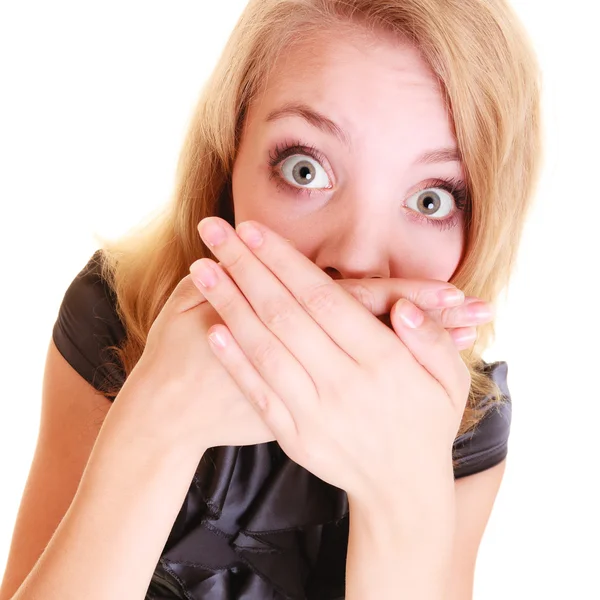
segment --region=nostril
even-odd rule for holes
[[[325,273],[329,275],[332,279],[337,280],[342,279],[342,276],[340,272],[336,269],[332,267],[328,267],[324,269]]]

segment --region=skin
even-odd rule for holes
[[[404,597],[427,599],[470,597],[474,557],[499,482],[498,471],[488,483],[479,474],[462,488],[462,512],[453,510],[456,499],[449,449],[461,419],[469,386],[468,375],[449,333],[474,319],[451,309],[438,321],[416,309],[430,307],[417,288],[433,289],[432,281],[448,281],[461,259],[463,222],[445,232],[410,218],[404,203],[432,177],[460,176],[459,162],[422,166],[412,164],[420,152],[453,143],[450,124],[431,75],[414,51],[377,38],[364,47],[353,46],[346,37],[329,37],[329,43],[289,53],[263,96],[252,106],[234,171],[234,202],[239,235],[223,220],[209,217],[198,230],[224,268],[207,258],[194,263],[153,325],[145,352],[104,421],[75,498],[37,564],[13,598],[131,598],[143,595],[199,460],[211,438],[200,428],[231,429],[227,383],[211,389],[206,377],[197,378],[198,357],[205,358],[203,337],[214,308],[225,324],[208,329],[214,353],[290,457],[325,480],[346,490],[352,507],[347,563],[347,600]],[[267,164],[268,148],[284,136],[301,136],[322,151],[333,189],[298,198],[276,187]],[[264,123],[267,112],[288,100],[309,102],[344,126],[352,143],[350,149],[295,117]],[[343,291],[351,278],[364,282],[370,294],[365,307]],[[255,246],[248,220],[260,221],[265,243]],[[137,556],[126,577],[105,578],[106,570],[116,574],[130,556]],[[383,326],[372,314],[391,310],[391,329]],[[421,319],[414,329],[400,317],[404,308]],[[455,557],[458,582],[449,593],[448,577]],[[411,458],[419,447],[419,470],[414,470]],[[223,227],[221,243],[216,242],[214,225]],[[454,547],[455,512],[461,527]],[[202,397],[212,400],[198,411]]]
[[[248,114],[232,176],[233,195],[236,223],[251,220],[259,221],[293,242],[299,250],[333,278],[423,278],[448,281],[458,266],[463,248],[464,213],[455,227],[442,231],[429,222],[416,220],[416,193],[429,187],[432,178],[462,178],[462,165],[457,161],[420,165],[414,163],[424,152],[440,148],[456,147],[452,126],[436,79],[416,49],[385,36],[374,38],[358,32],[351,37],[341,31],[312,40],[310,46],[300,45],[289,51],[275,68],[264,93],[253,102]],[[309,198],[304,189],[299,196],[272,177],[269,155],[276,146],[299,140],[317,148],[326,160],[321,166],[311,157],[302,156],[314,165],[318,177],[307,186],[314,190]],[[348,133],[349,146],[298,116],[289,115],[269,122],[266,115],[289,102],[302,102],[328,117]],[[446,205],[429,219],[454,211],[454,204],[446,193]],[[299,159],[287,158],[290,170]],[[406,204],[411,196],[413,204],[407,209]],[[290,176],[292,185],[300,185]]]
[[[275,70],[264,93],[251,105],[233,172],[233,196],[237,231],[216,216],[199,223],[199,233],[219,262],[201,258],[189,268],[195,285],[224,321],[208,330],[213,352],[270,429],[287,456],[317,476],[347,492],[352,515],[347,560],[346,598],[415,597],[437,599],[445,596],[452,571],[455,537],[456,496],[450,450],[462,417],[471,379],[443,319],[433,319],[402,294],[385,296],[384,287],[366,285],[390,312],[391,331],[331,280],[381,281],[389,291],[398,282],[413,279],[448,282],[462,256],[465,218],[461,212],[450,228],[437,228],[416,201],[420,192],[437,184],[435,178],[463,178],[462,166],[457,159],[418,165],[423,153],[455,147],[452,126],[436,81],[416,50],[382,37],[355,44],[342,34],[292,50]],[[289,102],[307,104],[344,128],[347,145],[296,115],[270,120],[267,115]],[[289,156],[275,166],[268,163],[276,145],[298,142],[316,147],[323,158]],[[302,176],[313,175],[304,186],[282,164],[307,160]],[[442,198],[441,215],[450,217],[456,209],[451,195],[436,187]],[[479,322],[490,319],[491,308],[473,298],[469,308],[479,305]],[[299,187],[312,187],[313,195],[292,193]],[[418,452],[419,469],[408,459]]]
[[[346,574],[347,599],[392,597],[395,593],[432,600],[442,598],[451,575],[456,513],[454,479],[450,449],[459,427],[470,385],[470,375],[446,329],[402,298],[391,309],[392,330],[387,328],[331,278],[286,241],[260,223],[247,221],[237,226],[237,233],[221,218],[207,218],[199,224],[200,235],[219,260],[201,259],[191,266],[192,277],[207,301],[225,322],[208,329],[215,355],[266,423],[287,456],[323,480],[347,492],[351,515]],[[419,469],[414,468],[414,452],[419,455]]]

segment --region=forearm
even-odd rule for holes
[[[364,503],[350,499],[350,529],[346,573],[346,600],[381,600],[399,598],[409,598],[413,600],[443,600],[449,579],[455,526],[455,510],[453,494],[446,503],[432,503],[430,507],[420,505],[420,512],[403,510],[400,503],[387,502],[367,507]]]
[[[161,436],[159,427],[140,426],[141,411],[133,410],[136,406],[117,402],[108,413],[71,506],[34,568],[15,595],[13,600],[78,600],[84,597],[88,600],[132,600],[144,598],[153,572],[190,484],[200,456],[175,446],[172,441]]]

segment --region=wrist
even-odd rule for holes
[[[376,545],[397,543],[400,539],[412,546],[414,544],[426,546],[432,543],[438,544],[445,540],[450,544],[455,532],[456,512],[455,497],[453,493],[434,494],[418,501],[408,501],[406,495],[390,494],[368,499],[364,497],[348,496],[350,513],[350,519],[368,534]]]
[[[393,597],[397,596],[439,600],[446,592],[451,570],[455,528],[455,516],[454,497],[442,502],[437,499],[425,504],[407,504],[406,499],[389,495],[366,505],[363,499],[349,497],[350,511],[350,526],[346,573],[348,600]]]
[[[388,471],[380,485],[368,485],[359,490],[347,491],[350,506],[360,513],[375,519],[381,515],[395,516],[399,527],[409,527],[414,524],[418,524],[430,522],[439,524],[445,520],[453,521],[455,513],[455,488],[454,475],[451,460],[434,475],[415,478],[411,481],[395,478],[393,472]]]
[[[197,465],[204,453],[210,446],[205,435],[195,427],[191,420],[180,413],[174,406],[173,398],[177,398],[180,392],[173,387],[169,388],[152,386],[150,380],[140,375],[134,378],[132,372],[117,397],[105,421],[105,426],[110,426],[117,436],[121,434],[136,440],[138,447],[144,447],[150,455],[163,457],[168,461],[178,460],[189,461]]]

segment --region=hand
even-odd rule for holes
[[[405,299],[395,304],[391,312],[393,332],[319,268],[271,230],[258,225],[262,244],[252,244],[253,232],[248,222],[238,227],[239,236],[223,219],[209,218],[198,226],[202,237],[225,268],[206,258],[192,264],[192,277],[226,324],[211,327],[212,350],[257,410],[289,457],[322,479],[359,498],[393,487],[415,493],[420,500],[429,499],[432,481],[446,485],[453,479],[451,455],[452,445],[458,430],[470,387],[470,375],[446,329],[422,313],[423,324],[415,330],[406,326],[401,319],[401,308],[418,309]],[[214,225],[220,226],[221,234],[214,231]]]
[[[169,436],[169,444],[190,447],[201,455],[207,448],[224,445],[247,445],[274,441],[274,435],[248,402],[237,385],[211,351],[207,339],[207,332],[212,325],[223,322],[187,274],[178,284],[150,328],[143,353],[114,403],[122,405],[125,401],[139,415],[140,429]]]
[[[351,279],[337,280],[336,284],[340,285],[383,323],[392,328],[389,316],[392,307],[402,297],[413,303],[446,329],[459,350],[464,350],[472,346],[477,336],[476,326],[491,321],[494,316],[493,306],[474,296],[464,296],[463,292],[451,284],[431,279],[379,278],[381,279]]]
[[[143,388],[145,414],[164,430],[169,423],[176,443],[188,440],[199,448],[229,445],[240,446],[274,441],[275,436],[245,398],[238,386],[210,350],[206,338],[208,330],[212,325],[224,322],[187,275],[181,280],[150,329],[143,354],[124,386],[127,390]],[[394,287],[371,286],[357,281],[355,288],[351,279],[339,283],[369,305],[379,315],[390,311],[392,298],[397,298],[403,293],[426,309],[431,303],[429,292],[439,289],[435,283],[397,280]],[[151,398],[158,398],[157,406],[152,405]],[[121,405],[124,394],[119,395]],[[154,414],[149,409],[154,406]]]
[[[355,279],[337,280],[338,284],[351,294],[373,314],[389,327],[392,327],[389,314],[394,304],[401,298],[409,300],[447,330],[458,349],[464,350],[472,346],[477,334],[476,326],[493,320],[494,311],[491,305],[473,296],[464,297],[462,291],[450,284],[434,280],[393,278],[389,279]]]

